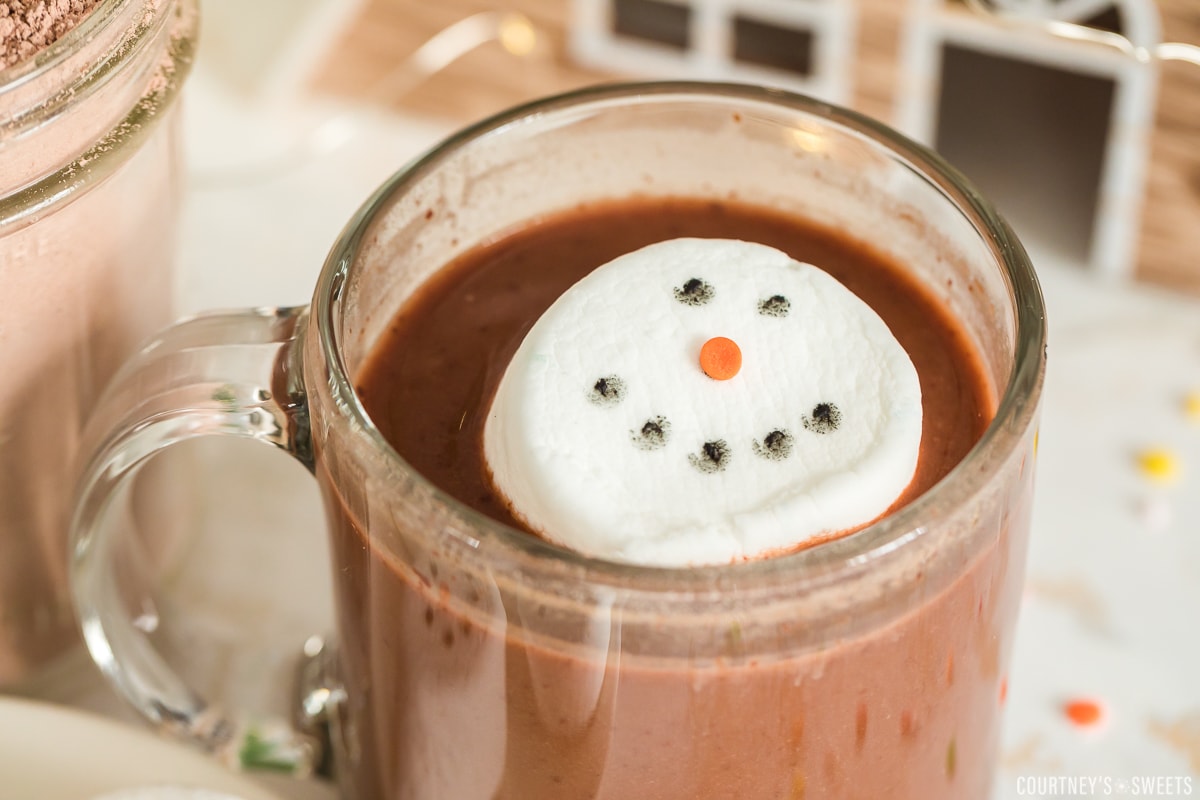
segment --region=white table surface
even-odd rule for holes
[[[1050,308],[1050,367],[1046,387],[1027,589],[1010,677],[1003,752],[995,796],[1000,800],[1030,795],[1027,775],[1110,777],[1113,796],[1132,796],[1133,777],[1189,777],[1194,794],[1200,794],[1200,652],[1193,626],[1200,611],[1200,422],[1184,414],[1184,396],[1200,390],[1200,302],[1142,286],[1106,284],[1047,258],[1038,265]],[[306,303],[328,247],[359,203],[395,169],[452,129],[448,123],[307,102],[263,112],[236,98],[205,74],[203,54],[188,97],[189,160],[195,181],[186,198],[178,302],[183,314],[209,308]],[[161,616],[195,646],[189,652],[195,671],[210,673],[212,690],[227,704],[282,708],[293,659],[306,634],[330,630],[329,583],[319,501],[308,474],[281,455],[248,443],[207,443],[184,455],[197,476],[200,534],[173,583]],[[351,144],[316,157],[257,170],[294,130],[338,114]],[[75,668],[46,684],[44,697],[132,720],[90,669]],[[1139,471],[1137,453],[1152,446],[1166,448],[1183,465],[1179,481],[1160,486]],[[1069,722],[1063,704],[1075,698],[1095,698],[1106,708],[1103,725],[1084,728]],[[268,785],[297,800],[327,800],[335,795],[328,785],[267,779]]]

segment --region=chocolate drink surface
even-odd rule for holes
[[[985,798],[998,738],[995,705],[1003,701],[1004,675],[1021,578],[1007,529],[946,589],[930,593],[921,606],[882,629],[818,649],[765,659],[642,658],[620,639],[620,623],[604,619],[600,647],[592,630],[579,648],[520,634],[520,620],[543,610],[510,604],[497,593],[489,622],[466,612],[437,577],[426,581],[369,543],[366,526],[323,479],[330,502],[343,675],[352,707],[355,794],[362,797],[452,800],[692,800],[834,798]],[[909,354],[921,379],[924,423],[917,473],[892,510],[913,500],[948,473],[978,440],[995,411],[994,393],[957,321],[902,270],[862,244],[775,212],[731,203],[656,199],[587,206],[536,222],[445,267],[402,309],[354,382],[370,417],[399,454],[434,484],[489,517],[517,524],[488,483],[480,436],[492,393],[525,332],[561,292],[599,264],[652,242],[683,236],[742,239],[770,245],[829,272],[874,308]],[[389,609],[387,615],[363,615],[363,608]]]
[[[827,271],[871,305],[882,316],[912,358],[922,381],[925,426],[917,475],[896,507],[917,496],[947,473],[976,442],[991,418],[995,403],[965,337],[951,316],[905,277],[900,267],[837,235],[775,213],[734,205],[683,200],[668,202],[658,200],[648,208],[636,203],[589,208],[524,230],[443,269],[395,319],[388,339],[380,343],[355,385],[373,421],[401,455],[436,485],[490,517],[517,526],[501,497],[497,498],[486,479],[481,445],[483,423],[492,395],[509,360],[532,323],[563,291],[597,266],[649,243],[684,236],[736,238],[768,244]]]

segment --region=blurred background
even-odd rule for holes
[[[1164,43],[1200,43],[1200,5],[1192,0],[514,0],[505,6],[483,0],[260,0],[254,4],[206,0],[206,56],[215,73],[235,90],[266,104],[311,94],[463,123],[537,96],[616,77],[682,77],[745,80],[781,85],[863,111],[940,150],[1000,206],[1032,249],[1082,267],[1200,292],[1200,267],[1192,256],[1200,243],[1200,68],[1178,60],[1160,61]]]

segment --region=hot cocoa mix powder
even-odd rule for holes
[[[674,656],[641,654],[637,621],[623,618],[619,597],[556,639],[546,621],[572,605],[543,587],[527,587],[518,598],[501,592],[502,580],[422,549],[423,519],[402,515],[358,492],[345,496],[320,458],[317,471],[330,513],[334,585],[340,634],[339,665],[347,693],[339,731],[342,781],[351,796],[374,800],[694,800],[982,800],[988,793],[999,736],[999,714],[1021,582],[1025,531],[1007,520],[1027,520],[1032,470],[1015,475],[1004,513],[987,511],[974,522],[989,538],[948,584],[915,589],[918,598],[889,621],[810,651],[739,657],[735,624],[713,618],[713,631],[694,634],[726,641],[729,656],[692,658],[686,642],[676,644]],[[922,379],[926,418],[919,471],[903,502],[932,484],[966,454],[994,413],[994,399],[971,347],[950,314],[903,275],[902,268],[842,236],[760,208],[695,201],[640,200],[587,208],[535,223],[448,265],[402,310],[355,381],[370,415],[397,450],[429,479],[489,516],[512,522],[482,475],[479,431],[494,388],[525,331],[564,289],[600,263],[654,241],[681,236],[710,236],[763,242],[826,269],[877,309],[910,354]]]
[[[0,3],[0,70],[11,67],[34,56],[39,52],[52,44],[73,28],[99,5],[100,0],[8,0]]]

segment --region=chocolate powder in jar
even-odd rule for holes
[[[100,0],[8,0],[0,3],[0,70],[12,67],[35,56],[70,31],[99,5]]]

